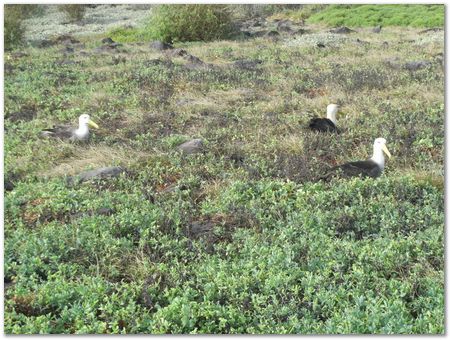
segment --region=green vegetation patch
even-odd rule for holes
[[[227,38],[233,30],[231,13],[226,5],[183,4],[179,5],[169,4],[171,5],[161,5],[153,9],[151,19],[148,28],[154,38],[167,42],[182,41],[207,41]]]
[[[204,231],[197,234],[186,216],[189,210],[185,194],[175,193],[175,198],[155,204],[140,198],[141,181],[118,180],[116,190],[97,194],[88,187],[66,188],[60,180],[19,186],[6,200],[5,276],[7,281],[15,279],[15,286],[8,291],[5,303],[5,329],[7,333],[352,333],[443,333],[444,308],[443,193],[430,185],[404,177],[395,179],[337,181],[327,185],[315,183],[305,185],[271,180],[234,182],[217,197],[204,199],[195,225]],[[108,216],[96,214],[99,208],[113,204],[115,212]],[[11,220],[17,221],[12,229]]]
[[[349,26],[358,27],[382,25],[385,26],[401,26],[424,27],[439,27],[444,25],[444,5],[403,5],[398,4],[394,5],[331,5],[320,11],[310,16],[308,20],[309,23],[324,23],[331,26]]]

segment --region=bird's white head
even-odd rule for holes
[[[386,146],[386,139],[382,138],[376,138],[374,142],[374,147],[372,159],[375,162],[382,168],[384,168],[384,157],[383,152],[391,159],[391,155],[389,151]]]
[[[87,114],[83,114],[79,116],[79,128],[86,128],[89,126],[95,128],[99,128],[99,126],[91,120],[89,115]]]
[[[332,122],[336,124],[336,115],[338,111],[339,107],[339,105],[335,104],[329,104],[327,107],[327,118],[331,120]]]

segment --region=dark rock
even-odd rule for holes
[[[183,57],[189,62],[195,64],[204,64],[204,62],[199,58],[190,54],[188,54]]]
[[[194,139],[189,141],[188,141],[178,146],[179,151],[180,150],[185,154],[190,155],[188,154],[193,154],[201,152],[203,148],[203,141],[200,139]]]
[[[150,48],[155,49],[160,51],[163,50],[173,49],[173,46],[170,44],[164,42],[158,41],[154,41],[150,43]]]
[[[172,49],[168,51],[167,50],[167,55],[173,57],[182,57],[188,54],[186,50],[177,48],[178,49]]]
[[[12,64],[5,62],[4,65],[4,73],[7,74],[12,74],[15,68]]]
[[[16,122],[23,121],[23,122],[32,120],[36,117],[37,113],[37,108],[33,105],[26,105],[26,104],[21,107],[19,111],[13,112],[7,115],[5,118],[12,122]]]
[[[147,66],[162,65],[169,68],[174,66],[173,62],[169,59],[165,59],[157,58],[158,59],[154,59],[144,62],[144,65]]]
[[[204,221],[206,222],[192,222],[189,226],[188,230],[189,236],[193,238],[197,238],[203,234],[209,233],[213,228],[215,224],[213,222],[209,221]]]
[[[4,191],[11,191],[13,190],[15,186],[13,182],[11,180],[7,179],[5,179],[4,182]]]
[[[325,48],[326,46],[322,43],[318,43],[316,46],[320,48]]]
[[[378,26],[377,26],[374,28],[373,28],[372,32],[375,33],[380,33],[382,28],[382,26],[380,25]]]
[[[436,32],[443,31],[443,28],[435,27],[436,28],[431,28],[420,31],[419,34],[423,34],[432,32]]]
[[[43,40],[39,40],[32,43],[32,45],[36,44],[36,47],[41,48],[45,48],[55,45],[53,44],[55,43],[48,39],[41,39]]]
[[[94,49],[94,52],[100,53],[103,52],[118,52],[117,47],[123,46],[122,44],[113,42],[115,43],[113,43],[104,45],[98,47]]]
[[[61,61],[57,61],[54,63],[60,66],[64,66],[73,65],[79,63],[73,60],[59,60]]]
[[[403,66],[403,68],[411,71],[414,71],[431,66],[432,64],[431,62],[427,61],[414,61],[406,63]]]
[[[99,215],[110,216],[115,213],[115,210],[111,208],[103,207],[96,210],[96,214]]]
[[[112,178],[117,177],[125,171],[120,167],[112,166],[114,167],[105,167],[93,170],[83,172],[77,176],[73,177],[69,177],[69,182],[71,182],[75,181],[79,183],[90,180],[97,179]]]
[[[110,44],[114,43],[113,39],[109,37],[105,37],[107,38],[104,38],[100,41],[104,44]]]
[[[268,32],[265,30],[262,30],[254,32],[250,35],[253,37],[260,37],[265,36]]]
[[[349,29],[348,27],[342,26],[344,27],[339,27],[332,29],[329,31],[330,33],[341,34],[348,34],[356,31]]]
[[[357,37],[356,41],[358,44],[365,45],[369,45],[370,43],[366,41],[361,40],[358,38]]]
[[[114,48],[115,50],[115,48],[123,46],[123,44],[115,42],[112,43],[107,45],[111,48]]]
[[[234,66],[240,69],[248,70],[252,70],[256,68],[257,66],[258,65],[262,63],[262,61],[260,60],[247,60],[241,59],[243,60],[237,60],[234,62]]]
[[[300,29],[297,30],[292,32],[292,34],[299,35],[301,35],[306,34],[310,32],[309,30],[300,28]]]
[[[293,31],[291,26],[292,24],[293,23],[289,20],[282,20],[277,23],[277,30],[280,32],[291,32]]]
[[[69,35],[62,35],[57,37],[52,40],[54,45],[57,44],[66,44],[64,45],[71,44],[76,44],[81,42]]]
[[[401,66],[399,62],[398,56],[393,58],[388,58],[383,61],[386,65],[394,69],[399,69]]]
[[[257,27],[259,27],[263,25],[263,22],[259,20],[256,20],[252,25],[252,26]]]
[[[183,66],[186,69],[191,70],[206,69],[210,69],[214,67],[212,64],[203,63],[194,63],[190,62],[192,63],[188,63]]]
[[[279,36],[280,33],[279,32],[275,30],[272,30],[268,32],[264,35],[270,37]]]

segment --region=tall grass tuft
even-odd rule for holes
[[[228,38],[233,31],[232,18],[229,6],[225,5],[184,4],[180,5],[161,5],[154,8],[148,27],[153,38],[166,42],[185,41],[208,41]]]

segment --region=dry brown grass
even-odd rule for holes
[[[115,165],[121,165],[126,167],[145,160],[145,159],[151,155],[148,153],[132,149],[128,147],[111,147],[102,145],[100,146],[90,146],[86,148],[78,148],[74,145],[75,151],[73,156],[55,162],[54,166],[48,168],[38,173],[38,176],[45,177],[69,176],[74,175],[86,170]]]

